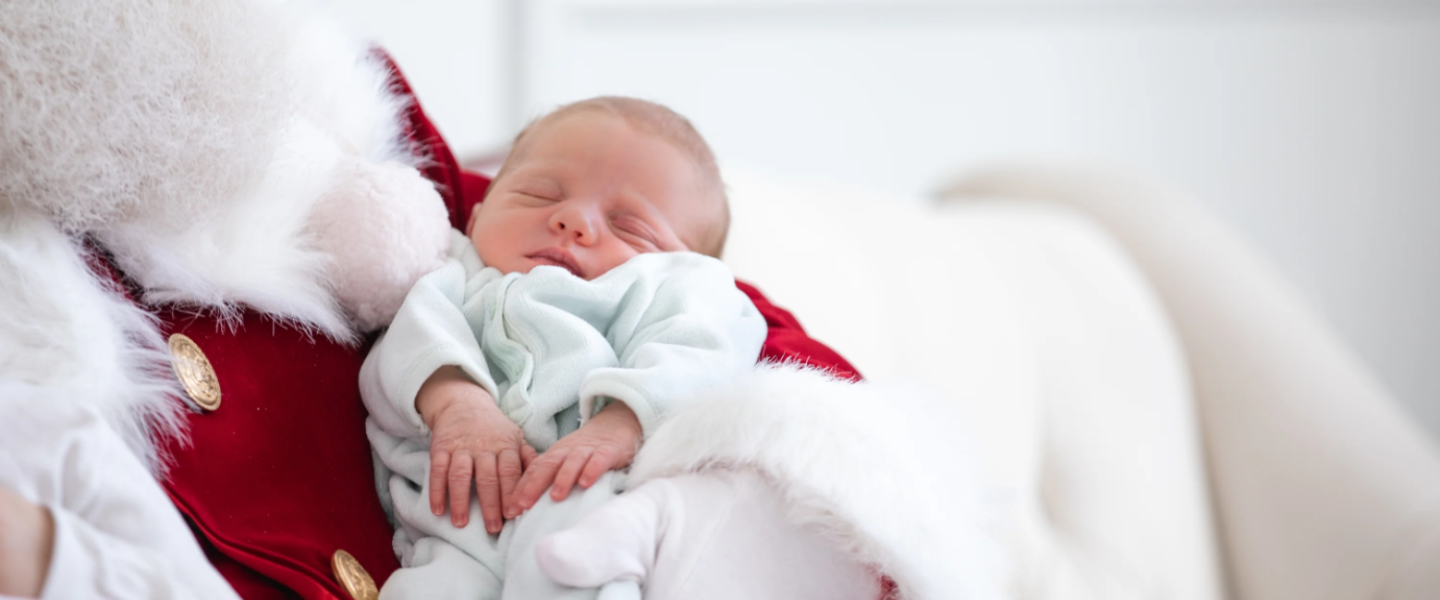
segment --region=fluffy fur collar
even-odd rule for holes
[[[166,355],[152,320],[87,273],[74,240],[92,236],[109,250],[149,303],[203,306],[234,315],[243,305],[347,342],[387,322],[411,282],[442,262],[449,228],[442,201],[413,167],[422,161],[401,138],[401,113],[407,102],[390,91],[388,70],[367,47],[311,8],[262,0],[78,0],[63,2],[10,2],[0,11],[0,262],[0,385],[42,386],[50,397],[92,404],[128,439],[139,455],[159,465],[148,434],[178,430]]]
[[[331,289],[332,273],[347,268],[346,257],[330,255],[312,216],[331,190],[353,176],[354,165],[395,161],[412,166],[420,161],[401,140],[400,113],[406,102],[389,91],[388,72],[364,45],[309,8],[257,0],[212,1],[75,1],[7,3],[0,24],[0,160],[0,208],[45,214],[64,232],[96,236],[115,256],[117,263],[143,287],[146,301],[200,305],[231,310],[246,305],[342,339],[354,339],[351,318]]]
[[[164,464],[151,441],[156,434],[180,435],[182,422],[178,387],[169,371],[169,356],[153,318],[117,291],[94,277],[81,257],[82,248],[44,215],[0,210],[0,317],[0,416],[7,413],[6,403],[32,398],[87,405],[102,413],[133,451],[155,471]]]
[[[840,382],[820,372],[798,366],[763,366],[740,382],[703,394],[674,415],[647,440],[631,470],[630,488],[658,478],[711,469],[756,469],[780,486],[793,522],[812,525],[832,534],[847,552],[894,578],[903,599],[970,600],[1000,598],[997,576],[1001,553],[993,544],[990,499],[982,487],[976,458],[968,443],[963,416],[943,394],[913,385]]]

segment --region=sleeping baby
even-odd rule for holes
[[[557,587],[538,570],[533,549],[542,537],[567,527],[617,492],[617,470],[628,466],[642,441],[678,405],[702,389],[721,385],[755,365],[767,326],[717,257],[724,243],[730,217],[713,153],[687,120],[662,106],[630,98],[602,97],[567,105],[536,121],[517,137],[513,150],[468,223],[468,238],[455,232],[447,265],[419,281],[367,358],[361,373],[362,396],[371,415],[366,430],[376,454],[379,491],[396,527],[394,544],[403,566],[383,586],[381,597],[594,598],[595,591]]]

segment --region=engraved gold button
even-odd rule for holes
[[[332,555],[332,568],[336,579],[349,594],[353,600],[378,600],[378,589],[373,579],[353,556],[341,548]]]
[[[221,391],[216,374],[211,364],[195,342],[187,336],[177,333],[171,335],[168,340],[169,349],[172,356],[172,369],[188,395],[204,410],[211,411],[217,410],[221,403]]]

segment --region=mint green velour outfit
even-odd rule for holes
[[[584,492],[578,489],[563,503],[552,503],[547,496],[523,516],[506,524],[500,536],[488,536],[479,517],[457,530],[446,515],[431,515],[428,502],[429,432],[415,408],[415,395],[427,378],[442,366],[455,365],[495,398],[501,410],[520,427],[528,443],[541,453],[609,402],[622,401],[633,410],[647,436],[673,411],[700,390],[720,385],[754,366],[766,334],[766,323],[719,260],[689,252],[642,254],[590,281],[584,280],[559,267],[539,266],[527,274],[507,274],[485,267],[468,239],[453,231],[449,261],[442,268],[422,278],[410,292],[388,330],[377,341],[361,371],[361,394],[370,413],[366,428],[376,456],[377,488],[396,528],[394,544],[403,565],[382,588],[382,598],[594,599],[597,591],[560,588],[545,578],[533,561],[533,547],[545,534],[565,528],[616,493],[620,475],[612,472]],[[478,500],[472,500],[471,513],[479,516]]]

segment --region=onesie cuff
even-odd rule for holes
[[[618,381],[601,379],[593,379],[586,382],[582,389],[580,403],[580,411],[582,424],[612,402],[622,402],[634,412],[642,428],[643,436],[647,439],[655,428],[659,426],[662,415],[655,405],[648,400],[645,395],[633,388]]]
[[[463,347],[452,344],[444,344],[435,346],[426,351],[406,369],[400,380],[394,397],[399,399],[406,415],[424,436],[430,434],[429,428],[425,425],[416,405],[419,390],[433,373],[443,367],[456,366],[470,379],[489,393],[498,404],[498,391],[488,372],[474,364]]]

